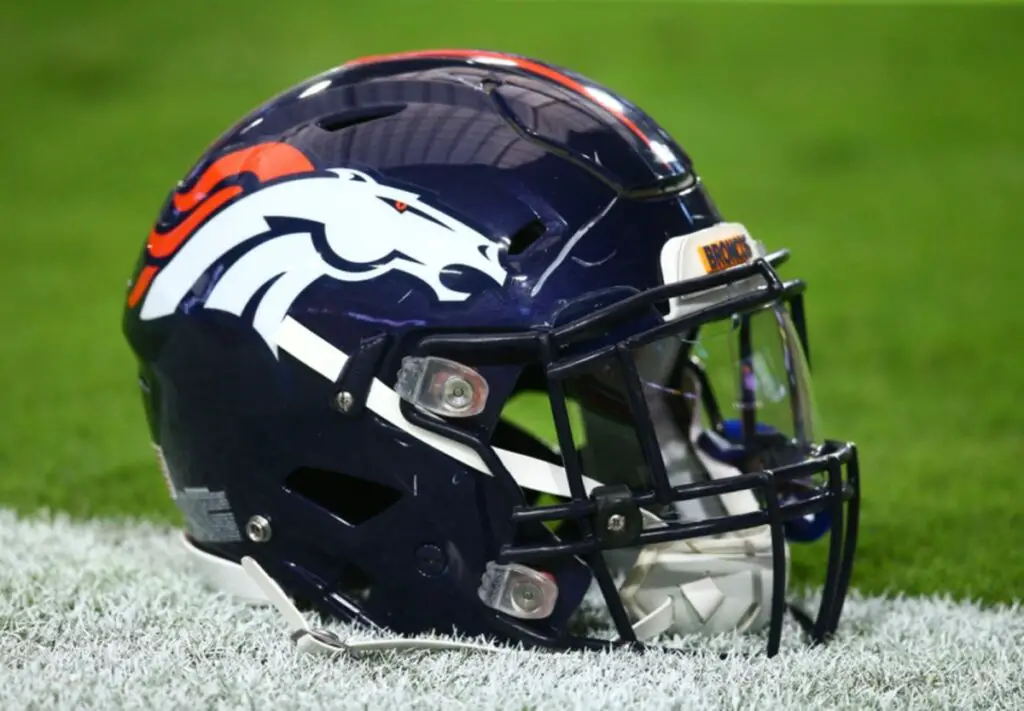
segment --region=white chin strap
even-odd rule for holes
[[[507,651],[493,646],[453,640],[402,638],[372,639],[340,638],[334,632],[321,628],[311,628],[302,615],[279,586],[252,557],[242,557],[241,565],[248,577],[259,589],[265,597],[285,618],[292,639],[300,652],[327,655],[346,654],[355,656],[371,652],[394,651],[454,651],[499,652]]]
[[[636,560],[619,569],[625,574],[619,592],[638,640],[647,640],[662,634],[715,634],[756,631],[766,626],[770,619],[773,590],[773,561],[770,527],[761,527],[721,535],[647,545],[632,553]],[[717,496],[726,514],[732,516],[755,512],[760,509],[752,491],[739,491]],[[714,481],[740,475],[740,471],[705,454],[694,445],[700,463]],[[663,527],[666,523],[650,512],[642,509],[645,529]],[[789,547],[785,547],[787,580],[789,571]],[[609,562],[622,561],[623,555],[609,556]]]

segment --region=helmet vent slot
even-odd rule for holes
[[[510,239],[508,250],[508,254],[513,255],[517,255],[523,253],[539,239],[546,231],[546,227],[540,219],[535,219],[519,229]]]
[[[323,131],[336,132],[354,126],[394,115],[406,109],[406,104],[391,104],[365,107],[336,113],[320,119],[316,123]]]
[[[382,513],[400,500],[403,496],[399,491],[388,486],[341,473],[310,467],[302,467],[292,472],[283,483],[286,489],[311,501],[352,525],[359,525]]]

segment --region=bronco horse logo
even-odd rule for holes
[[[173,208],[182,215],[170,229],[153,229],[147,244],[145,263],[127,297],[130,308],[141,303],[140,318],[149,321],[173,314],[217,263],[246,242],[254,245],[231,263],[205,292],[203,307],[241,315],[256,293],[270,282],[254,313],[253,326],[276,355],[275,331],[296,299],[311,283],[324,276],[347,282],[370,280],[397,269],[421,280],[443,302],[462,302],[471,295],[445,286],[440,279],[447,268],[469,267],[504,285],[508,273],[498,261],[499,244],[443,212],[421,202],[417,194],[380,184],[364,173],[349,169],[318,170],[301,152],[285,143],[267,143],[226,154],[210,165],[187,191],[179,189],[172,197]],[[249,190],[238,183],[255,178],[256,188]]]

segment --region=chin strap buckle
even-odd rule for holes
[[[253,558],[246,556],[240,561],[244,570],[286,620],[292,639],[300,652],[328,655],[345,654],[352,656],[359,656],[366,653],[389,651],[454,651],[503,652],[508,651],[491,645],[451,640],[400,638],[382,639],[362,639],[354,638],[342,639],[335,632],[322,628],[312,628],[279,586]]]

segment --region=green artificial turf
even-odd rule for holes
[[[580,2],[79,2],[55,1],[4,6],[0,29],[0,214],[4,231],[0,239],[0,505],[28,511],[47,506],[80,516],[127,515],[174,517],[149,447],[130,358],[119,331],[125,287],[138,250],[168,189],[216,135],[256,104],[290,84],[357,55],[426,47],[469,46],[517,51],[569,66],[625,93],[655,116],[688,148],[725,216],[743,222],[771,247],[790,247],[795,255],[785,274],[806,278],[817,396],[831,435],[856,439],[861,446],[865,502],[855,584],[865,591],[950,592],[991,601],[1019,598],[1024,562],[1016,537],[1024,526],[1024,413],[1024,310],[1024,247],[1024,6],[919,7]],[[806,550],[797,558],[799,579],[814,583],[815,563]]]

